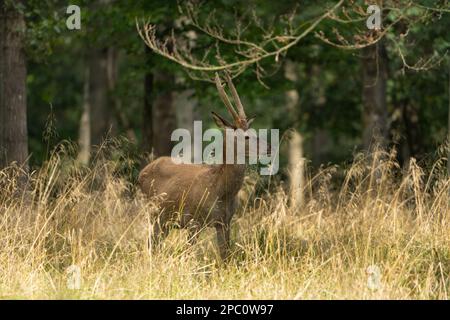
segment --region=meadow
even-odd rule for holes
[[[422,167],[412,159],[408,168],[400,168],[395,161],[395,154],[377,151],[369,155],[357,154],[352,162],[345,166],[330,166],[307,176],[303,206],[296,208],[290,206],[285,185],[278,181],[262,184],[251,171],[240,194],[241,206],[232,223],[232,257],[224,263],[218,257],[213,230],[206,228],[195,245],[188,244],[186,231],[174,229],[159,247],[149,250],[147,243],[149,226],[158,211],[158,199],[145,199],[132,181],[120,173],[118,161],[99,156],[91,167],[82,167],[62,149],[54,152],[41,168],[25,175],[18,167],[11,166],[0,171],[0,298],[5,299],[449,299],[450,281],[450,180],[446,174],[445,159],[437,159],[433,164]]]

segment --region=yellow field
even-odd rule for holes
[[[227,264],[220,263],[217,256],[213,231],[207,228],[195,245],[188,245],[186,231],[173,230],[161,246],[151,252],[146,248],[151,213],[157,212],[157,203],[147,201],[127,183],[114,176],[114,162],[98,161],[93,169],[79,168],[69,158],[56,154],[41,170],[32,173],[27,186],[20,188],[18,171],[11,167],[0,172],[0,298],[8,299],[241,299],[448,299],[450,288],[450,181],[445,174],[444,161],[439,161],[425,173],[413,161],[407,171],[402,171],[393,160],[393,155],[372,154],[372,161],[359,157],[346,169],[331,167],[308,179],[305,195],[305,204],[298,210],[290,210],[283,188],[271,186],[272,192],[255,197],[250,186],[242,197],[249,199],[235,216],[232,231],[233,255]]]

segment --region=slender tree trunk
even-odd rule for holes
[[[89,88],[89,68],[86,67],[84,79],[83,105],[83,111],[82,116],[80,121],[79,136],[78,141],[79,147],[79,151],[77,159],[81,164],[87,165],[90,159],[91,145],[91,130],[90,121]]]
[[[294,88],[286,91],[285,94],[285,99],[286,107],[288,114],[293,115],[289,118],[296,119],[289,125],[295,126],[299,123],[300,113],[299,111],[300,107],[300,99],[298,91],[294,86]],[[298,80],[298,71],[297,64],[290,60],[286,60],[284,67],[284,76],[288,81],[292,82],[295,87]]]
[[[397,160],[401,167],[407,169],[408,163],[411,156],[411,151],[407,139],[405,137],[406,128],[405,130],[404,109],[404,105],[405,101],[397,99],[396,95],[393,95],[392,100],[393,111],[392,113],[393,115],[391,120],[390,127],[389,138],[393,145],[397,146],[398,151],[397,156]],[[403,85],[399,83],[395,83],[400,87]],[[406,169],[405,172],[409,172]]]
[[[0,168],[5,166],[14,161],[28,169],[27,161],[28,153],[27,121],[26,98],[26,64],[23,46],[25,27],[25,23],[23,15],[2,0],[0,0]]]
[[[328,153],[330,149],[331,144],[331,140],[330,135],[328,131],[322,128],[315,128],[312,139],[312,165],[315,167],[319,167],[323,164],[328,162],[331,159],[328,159]]]
[[[402,112],[405,130],[408,148],[410,157],[413,157],[417,159],[420,159],[424,152],[424,146],[422,140],[422,135],[420,131],[419,114],[417,109],[412,101],[404,101],[403,108]],[[409,161],[409,158],[404,160]]]
[[[313,166],[318,167],[326,161],[326,154],[330,147],[330,137],[327,130],[322,127],[321,122],[322,115],[327,102],[325,88],[322,79],[322,70],[320,66],[315,64],[311,67],[310,74],[310,79],[312,87],[312,96],[313,112],[312,117],[314,117],[313,121],[320,125],[315,126],[312,139],[312,151],[311,158]]]
[[[305,171],[305,162],[303,148],[303,138],[300,133],[293,129],[289,139],[288,160],[289,192],[289,204],[292,209],[295,210],[299,208],[303,205],[304,201]],[[298,114],[299,95],[297,90],[290,90],[285,92],[286,102],[286,106],[289,114]]]
[[[304,201],[305,171],[305,161],[303,149],[303,137],[299,132],[293,129],[289,137],[288,162],[289,190],[289,204],[292,209],[295,210],[299,208],[303,205]],[[299,94],[297,89],[292,89],[285,92],[286,108],[287,113],[293,115],[294,119],[300,119],[299,104]],[[297,66],[294,62],[288,60],[284,66],[284,75],[286,79],[295,83],[298,81]],[[293,123],[295,126],[297,123]]]
[[[195,114],[197,109],[198,101],[195,97],[195,90],[191,89],[188,89],[175,93],[174,106],[175,106],[177,127],[186,129],[190,132],[192,137],[194,133],[194,125]],[[191,155],[192,159],[190,160],[194,161],[194,154],[193,149]]]
[[[294,210],[299,208],[303,205],[304,201],[305,173],[305,160],[303,156],[303,138],[297,131],[293,130],[290,137],[289,144],[289,199],[290,205]]]
[[[365,150],[369,150],[374,143],[383,147],[387,145],[388,127],[388,118],[386,96],[387,68],[387,56],[383,41],[379,41],[378,43],[363,49],[362,67],[363,75],[363,143]]]
[[[176,120],[174,108],[174,99],[172,89],[174,82],[174,77],[166,72],[162,71],[158,71],[155,75],[154,79],[156,88],[158,88],[154,102],[153,109],[153,149],[155,157],[166,156],[170,156],[172,148],[171,135],[176,128]]]
[[[117,69],[117,51],[105,40],[100,39],[92,43],[88,50],[86,57],[88,59],[87,64],[89,71],[89,85],[88,89],[89,93],[90,123],[90,142],[91,146],[100,146],[103,142],[105,138],[113,136],[116,132],[115,112],[116,108],[115,101],[113,97],[113,93],[115,88]],[[89,3],[88,9],[92,12],[101,13],[112,1],[110,0],[94,0]],[[98,20],[94,20],[88,25],[89,33],[96,32],[96,29],[112,27],[108,23],[102,26]]]
[[[194,111],[197,105],[197,100],[194,96],[194,89],[187,89],[175,94],[174,102],[176,113],[177,127],[184,128],[188,130],[193,134]]]
[[[89,52],[87,56],[87,63],[84,82],[83,113],[80,121],[79,138],[79,149],[78,160],[84,164],[88,164],[92,147],[95,145],[99,146],[107,135],[115,133],[114,115],[119,108],[117,98],[113,96],[114,91],[117,79],[117,51],[112,48],[101,49],[93,48]]]
[[[109,78],[108,69],[112,56],[109,52],[110,48],[106,48],[102,49],[92,49],[90,53],[89,62],[89,101],[90,109],[91,145],[100,145],[107,136],[112,136],[115,132],[115,128],[113,119],[114,109],[111,104],[111,100],[109,95],[111,91],[109,85]]]
[[[151,153],[153,146],[153,115],[152,117],[153,109],[153,83],[154,79],[153,74],[151,70],[152,66],[152,51],[146,45],[145,49],[146,57],[146,64],[147,72],[145,73],[144,84],[144,101],[142,117],[142,131],[141,150],[145,153]]]
[[[123,111],[121,101],[116,93],[116,89],[119,77],[119,65],[121,56],[119,50],[113,47],[110,48],[108,48],[107,68],[108,88],[108,97],[109,101],[108,104],[112,110],[111,124],[114,131],[118,131],[118,127],[119,128],[124,131],[126,136],[129,141],[135,143],[137,140],[135,133],[129,120],[126,115]]]

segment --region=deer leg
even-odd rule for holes
[[[192,220],[189,224],[187,228],[188,230],[188,243],[191,245],[195,244],[196,241],[200,232],[201,228],[200,224]]]
[[[220,255],[222,260],[225,261],[229,257],[230,247],[230,227],[229,223],[222,223],[215,226],[216,230],[217,239],[219,250]]]
[[[192,245],[193,244],[194,244],[200,231],[200,226],[199,222],[195,220],[193,215],[186,211],[185,211],[182,216],[180,222],[180,227],[188,230],[188,243]]]
[[[157,247],[160,242],[163,241],[168,234],[168,227],[165,221],[155,221],[150,227],[150,232],[148,240],[148,247],[150,251],[153,248]]]
[[[231,245],[230,240],[230,229],[231,221],[236,209],[236,199],[233,199],[225,209],[225,214],[223,222],[216,224],[216,231],[219,249],[221,257],[224,261],[229,257]]]

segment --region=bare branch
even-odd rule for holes
[[[420,59],[413,65],[409,65],[406,61],[404,54],[400,46],[397,41],[393,41],[396,46],[397,50],[402,61],[403,65],[404,68],[416,71],[425,71],[430,69],[440,64],[445,57],[446,57],[448,52],[444,52],[446,53],[440,57],[434,56],[434,55],[427,59]]]
[[[142,27],[136,19],[136,27],[140,36],[149,48],[158,54],[182,66],[192,78],[200,80],[211,81],[211,72],[227,71],[232,79],[240,74],[250,67],[254,68],[258,81],[265,86],[261,79],[267,75],[262,65],[263,60],[273,58],[277,66],[281,58],[294,46],[313,32],[318,39],[327,44],[345,50],[358,50],[375,44],[385,37],[395,42],[395,29],[399,22],[406,26],[406,32],[398,36],[402,39],[407,36],[410,26],[436,17],[436,11],[441,15],[450,11],[444,6],[434,8],[416,4],[414,0],[400,1],[385,1],[385,6],[381,9],[384,16],[388,17],[391,22],[381,29],[376,31],[358,28],[359,24],[369,17],[366,8],[351,1],[339,0],[334,6],[326,10],[318,17],[305,21],[297,26],[293,26],[296,7],[292,13],[281,17],[287,24],[283,31],[277,33],[272,25],[267,28],[252,10],[253,26],[261,31],[259,35],[260,41],[244,39],[244,31],[250,27],[250,22],[243,26],[236,16],[236,23],[234,32],[225,32],[226,29],[217,23],[214,12],[209,13],[206,21],[202,23],[200,17],[200,11],[191,3],[187,4],[182,12],[185,16],[185,22],[214,42],[206,48],[199,59],[193,54],[189,45],[183,45],[185,41],[176,38],[174,34],[169,38],[162,41],[157,38],[155,26],[146,22]],[[331,35],[327,35],[323,30],[317,31],[318,25],[326,19],[331,20],[339,24],[356,25],[356,31],[352,35],[342,34],[335,26],[331,30]],[[397,43],[397,50],[405,68],[416,70],[423,70],[435,65],[435,57],[420,61],[414,65],[407,64],[405,56]],[[224,52],[230,47],[235,54],[231,58],[225,57]],[[419,15],[416,11],[411,11],[412,8],[419,9]],[[352,29],[347,27],[344,32]],[[170,43],[171,50],[167,49]]]
[[[333,42],[327,38],[325,36],[323,33],[316,33],[316,37],[322,41],[330,45],[341,49],[348,50],[359,50],[377,43],[383,38],[392,27],[402,20],[402,17],[400,17],[383,30],[384,31],[379,32],[375,38],[368,37],[366,42],[362,43],[349,44],[349,42],[344,38],[340,38],[342,43]]]
[[[172,41],[174,49],[171,53],[167,48],[167,41],[162,42],[157,39],[156,34],[156,28],[153,24],[145,23],[141,27],[136,19],[136,27],[140,36],[150,49],[156,53],[168,59],[177,63],[183,67],[192,71],[209,72],[215,72],[225,70],[229,71],[232,78],[249,66],[253,65],[262,60],[273,57],[277,63],[280,56],[286,53],[289,49],[297,44],[308,35],[325,19],[329,17],[331,13],[341,6],[345,0],[340,0],[337,4],[317,18],[300,34],[294,35],[284,34],[273,36],[268,32],[263,35],[268,39],[260,45],[240,39],[230,39],[224,36],[218,28],[209,26],[203,27],[199,24],[195,15],[190,11],[190,17],[194,26],[211,37],[221,42],[248,48],[235,51],[240,58],[233,62],[228,62],[221,56],[219,52],[216,56],[217,64],[208,63],[206,58],[199,60],[183,49],[176,47],[176,40],[173,36]],[[268,50],[263,47],[275,43],[284,44],[272,50]]]
[[[333,30],[337,41],[331,40],[322,32],[315,32],[316,37],[325,43],[334,47],[345,50],[358,50],[375,44],[385,37],[389,40],[393,42],[403,64],[403,68],[418,71],[428,70],[438,65],[447,54],[447,51],[441,58],[434,55],[427,59],[420,58],[413,66],[406,62],[405,56],[399,44],[399,39],[405,39],[408,35],[410,30],[409,26],[425,21],[431,18],[438,12],[442,15],[444,13],[450,12],[448,9],[437,7],[428,7],[418,4],[411,0],[405,3],[402,3],[400,7],[395,7],[395,2],[390,6],[384,6],[381,12],[395,12],[398,16],[395,20],[381,30],[368,32],[364,35],[354,35],[355,42],[350,41],[341,35],[337,30]],[[333,14],[330,18],[340,23],[345,23],[349,24],[359,22],[360,18],[351,18],[349,14],[345,12],[345,19],[339,17]],[[406,32],[396,36],[392,31],[399,22],[403,22],[406,26]],[[412,8],[418,8],[424,11],[421,15],[414,14],[408,14],[408,10]],[[361,19],[366,19],[368,15],[360,7],[354,11],[363,16]],[[385,36],[389,33],[389,37]]]

